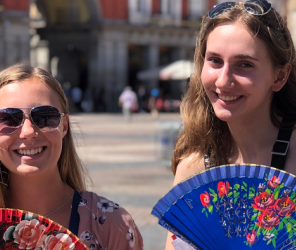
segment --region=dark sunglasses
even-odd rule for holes
[[[243,3],[243,4],[245,11],[246,11],[250,14],[260,16],[267,14],[271,9],[271,4],[269,3],[265,0],[250,0]],[[216,5],[210,10],[208,14],[209,18],[213,19],[225,12],[226,12],[234,6],[241,3],[231,2],[225,2],[220,4]]]
[[[25,114],[29,114],[32,123],[39,129],[43,132],[49,132],[57,129],[60,124],[61,118],[63,116],[65,116],[65,113],[61,113],[56,107],[50,106],[37,106],[39,107],[26,108],[4,108],[0,109],[0,134],[10,134],[14,132],[23,125],[25,118]],[[28,113],[23,112],[23,109],[31,111]]]

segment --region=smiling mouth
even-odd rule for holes
[[[30,149],[21,149],[15,150],[17,154],[24,156],[32,156],[40,153],[46,148],[44,147],[38,147],[40,148]]]
[[[226,96],[217,94],[218,98],[222,100],[223,101],[234,101],[242,97],[243,96]]]

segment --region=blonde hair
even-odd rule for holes
[[[266,45],[275,68],[280,68],[290,62],[292,70],[284,87],[278,92],[274,93],[273,98],[271,103],[270,114],[272,122],[279,128],[280,124],[278,117],[296,118],[296,67],[295,50],[291,36],[286,24],[279,14],[273,8],[266,14],[260,17],[247,13],[241,3],[236,5],[215,18],[211,20],[207,15],[203,20],[202,26],[199,34],[195,56],[195,66],[196,70],[190,80],[189,87],[181,103],[181,115],[183,122],[183,129],[177,142],[172,161],[172,170],[174,175],[179,161],[194,152],[197,152],[199,157],[210,153],[210,160],[217,165],[227,164],[234,145],[233,139],[228,127],[227,123],[218,119],[215,114],[210,101],[207,96],[203,87],[201,79],[201,72],[203,67],[206,48],[207,39],[210,33],[220,24],[227,23],[241,22],[257,37],[261,39]]]
[[[58,161],[58,166],[62,181],[67,184],[75,190],[80,191],[85,191],[86,187],[86,180],[85,182],[86,171],[76,151],[71,128],[70,121],[69,121],[67,134],[64,137],[62,143],[62,151],[60,157]],[[0,88],[11,82],[22,81],[29,78],[34,77],[39,78],[41,83],[45,84],[51,89],[56,92],[59,98],[62,108],[62,112],[69,113],[69,108],[68,101],[60,84],[50,73],[43,69],[39,68],[35,68],[30,65],[26,64],[18,64],[10,67],[0,72]],[[6,185],[1,185],[0,197],[1,207],[5,207],[4,200],[4,196],[7,189]],[[5,166],[1,163],[1,169],[8,172]]]

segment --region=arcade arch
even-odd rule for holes
[[[100,30],[101,16],[99,0],[31,0],[29,4],[30,27],[32,35],[31,42],[31,63],[35,66],[43,67],[55,73],[56,77],[62,85],[66,83],[72,87],[78,87],[84,91],[92,92],[96,87],[96,77],[97,79],[96,67],[98,58],[97,54]]]

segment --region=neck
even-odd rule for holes
[[[6,205],[10,207],[29,211],[45,216],[51,213],[56,209],[67,201],[69,201],[69,207],[71,204],[70,199],[72,198],[73,192],[72,188],[63,182],[62,181],[59,174],[51,177],[52,178],[40,178],[40,176],[33,177],[23,176],[16,175],[10,174],[9,189],[9,193],[6,198]]]
[[[234,139],[235,145],[234,151],[231,159],[230,160],[231,163],[254,163],[259,164],[270,165],[272,147],[277,137],[279,129],[273,125],[270,119],[260,119],[256,121],[253,120],[236,123],[228,123],[232,135]]]

